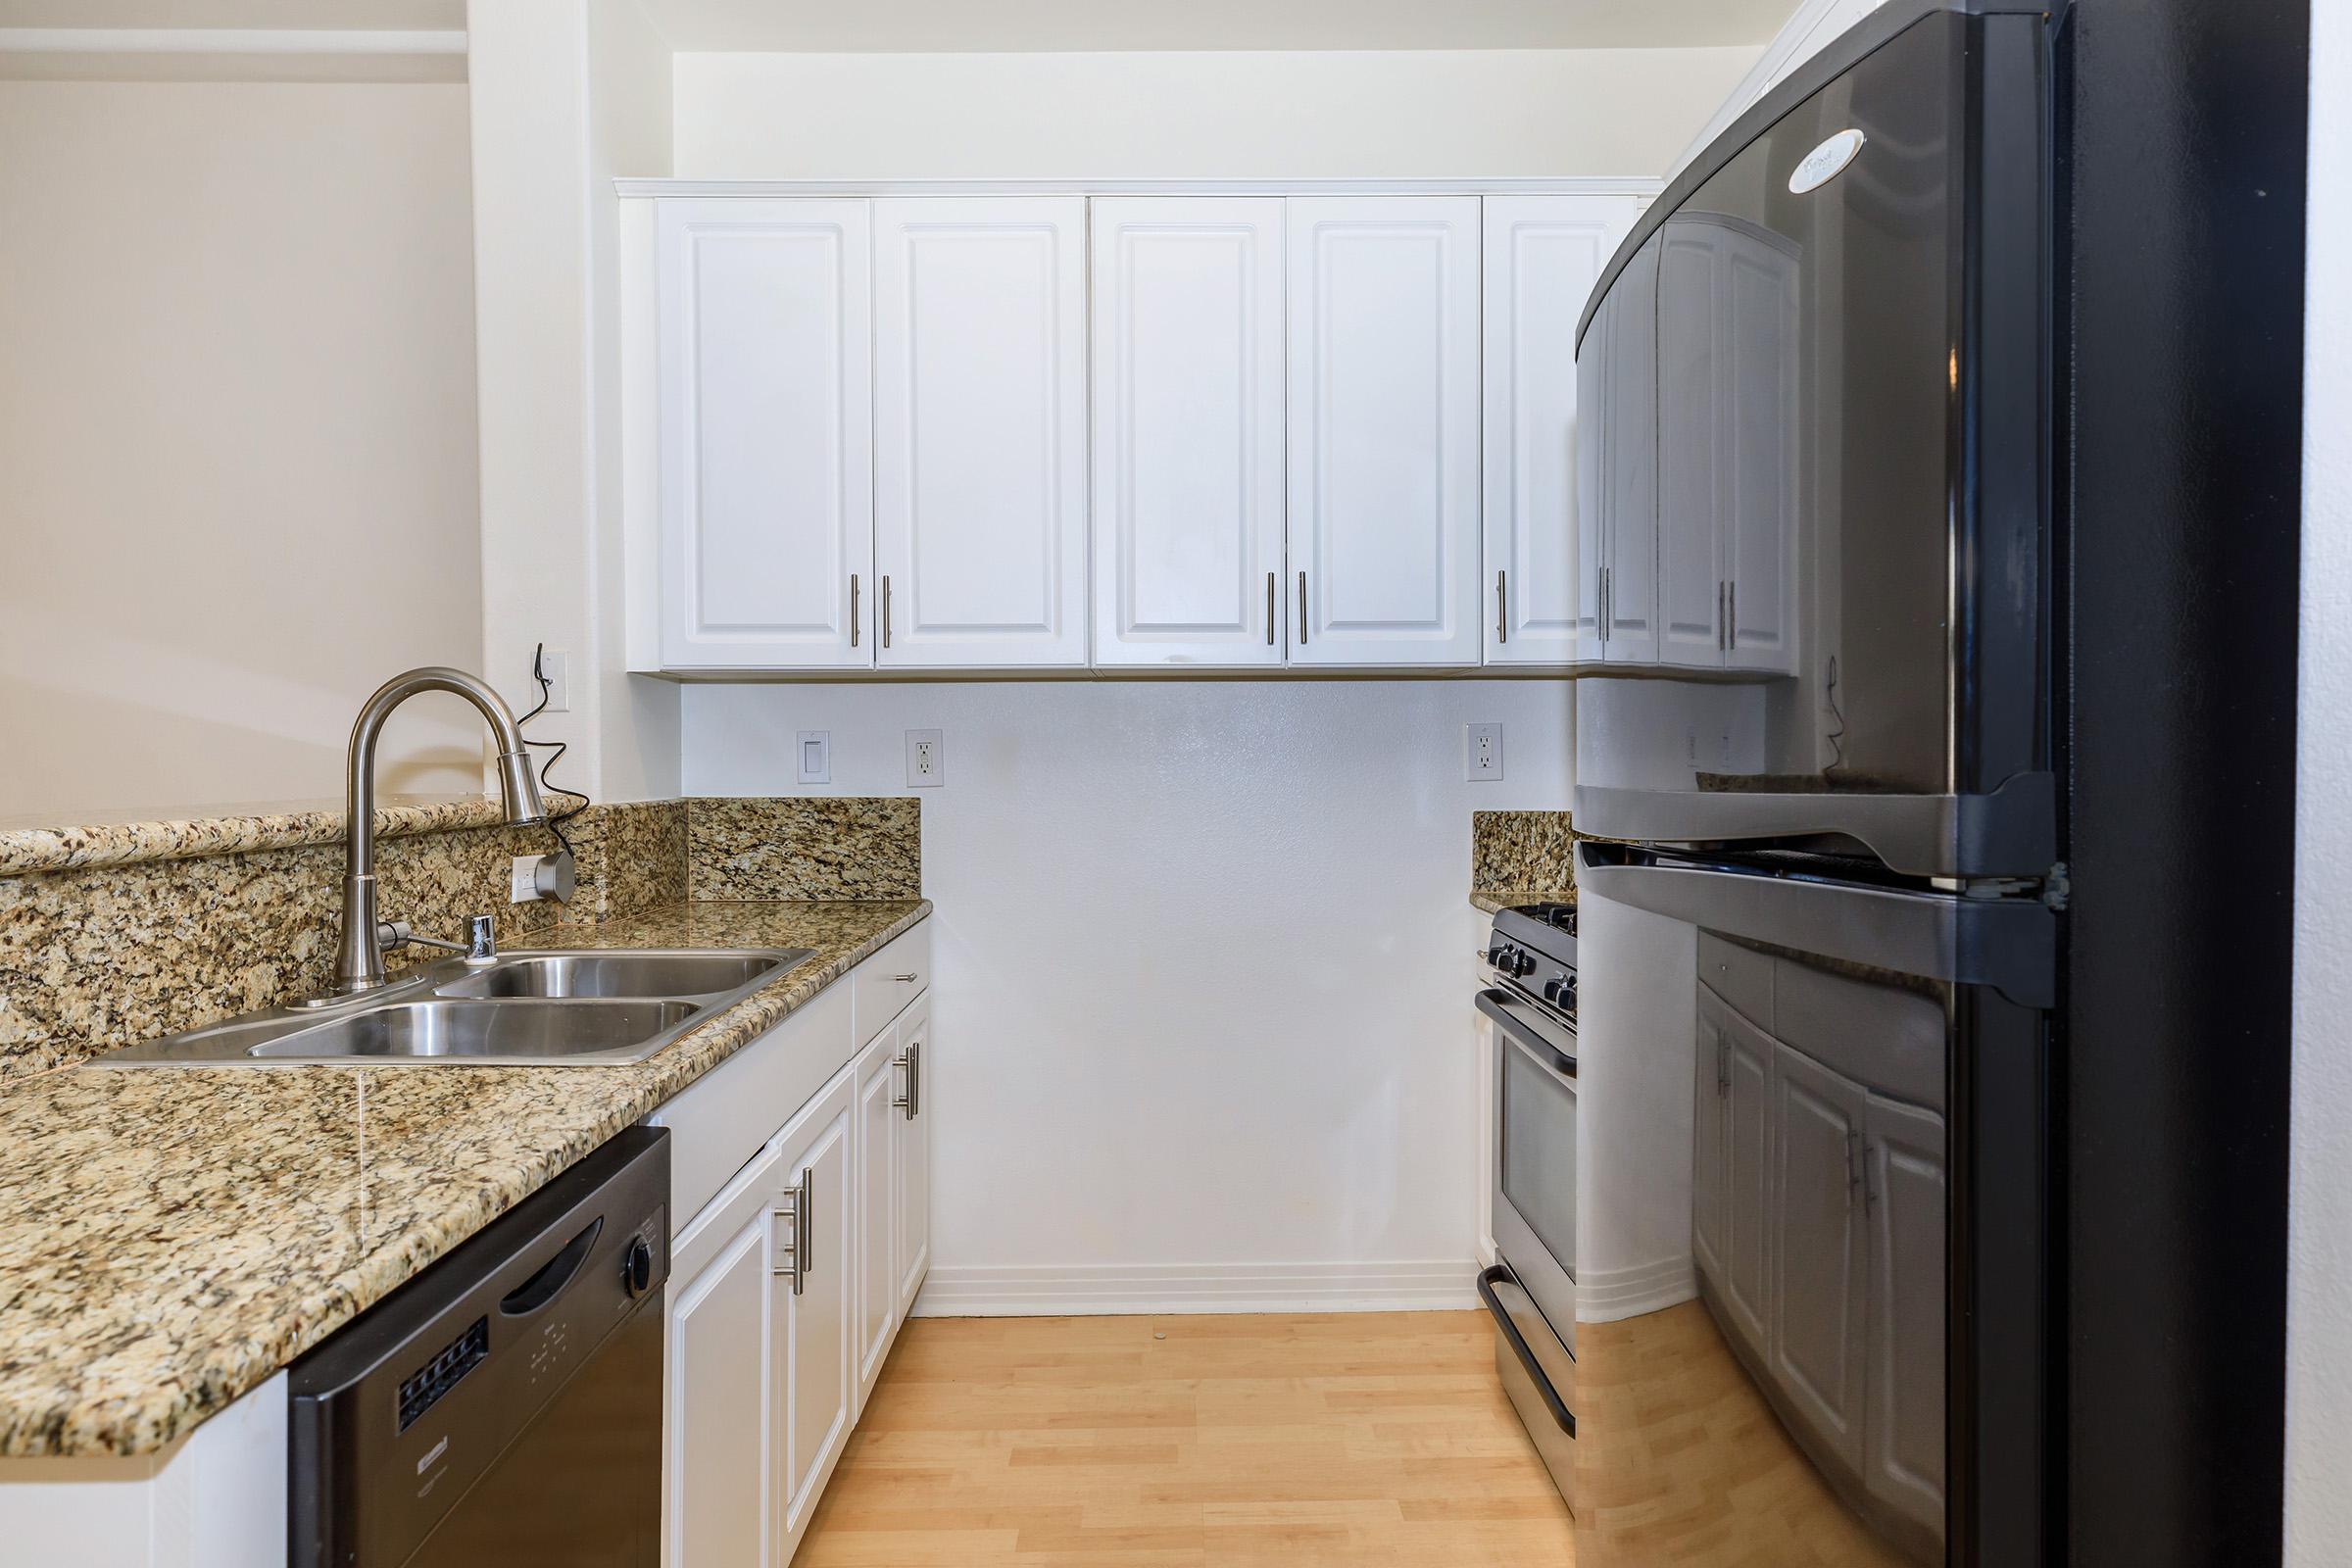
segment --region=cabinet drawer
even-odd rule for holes
[[[849,988],[837,983],[811,999],[770,1031],[665,1102],[648,1121],[672,1129],[671,1227],[675,1236],[853,1055],[851,1026],[853,1004]]]
[[[930,929],[927,919],[897,938],[857,967],[852,976],[854,1002],[855,1039],[860,1047],[869,1042],[912,1001],[927,989],[931,970]]]

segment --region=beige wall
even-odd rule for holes
[[[676,173],[696,177],[879,177],[1254,178],[1538,176],[1660,174],[1758,56],[1755,47],[1655,50],[963,54],[679,54],[676,64]]]
[[[365,696],[387,675],[420,662],[478,665],[482,649],[466,92],[463,85],[0,81],[0,818],[73,819],[337,796],[348,725]],[[388,790],[478,789],[480,747],[470,713],[428,698],[387,731],[382,777]]]

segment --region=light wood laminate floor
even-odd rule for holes
[[[1445,1568],[1487,1564],[1547,1568],[1573,1561],[1572,1523],[1495,1378],[1491,1320],[1478,1312],[913,1320],[906,1324],[796,1559],[796,1568],[983,1568],[987,1565],[1321,1568]]]

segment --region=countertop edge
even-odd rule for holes
[[[321,808],[222,816],[71,826],[0,829],[0,875],[107,866],[341,843],[346,838],[344,810]],[[507,819],[500,804],[485,797],[438,802],[397,803],[378,808],[373,816],[379,838],[501,825]]]
[[[559,1144],[533,1151],[508,1185],[521,1184],[502,1198],[493,1185],[484,1185],[445,1215],[449,1222],[326,1278],[274,1315],[284,1334],[231,1333],[170,1368],[161,1385],[178,1391],[164,1410],[154,1398],[114,1394],[33,1409],[0,1407],[0,1458],[132,1457],[162,1452],[379,1301],[621,1130],[641,1120],[772,1029],[886,945],[935,912],[930,899],[916,899],[907,909],[815,971],[798,969],[706,1019],[655,1056],[628,1068],[594,1066],[486,1069],[607,1076],[616,1071],[655,1071],[621,1105]],[[561,944],[565,927],[534,933],[514,951]],[[340,1073],[353,1068],[319,1065],[290,1070]],[[407,1071],[467,1071],[438,1066],[395,1069]]]

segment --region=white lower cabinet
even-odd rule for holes
[[[820,996],[728,1065],[735,1088],[789,1081],[788,1066],[840,1066],[772,1135],[675,1236],[667,1301],[663,1543],[666,1568],[781,1568],[793,1558],[928,1266],[928,1124],[923,1115],[923,1044],[928,1038],[928,994],[919,995],[847,1061],[854,1035],[846,987],[834,1005]],[[702,1143],[728,1138],[741,1118],[740,1095],[694,1097],[690,1090],[658,1117],[673,1131],[673,1169],[691,1170]],[[896,948],[868,960],[868,966],[906,956]]]

